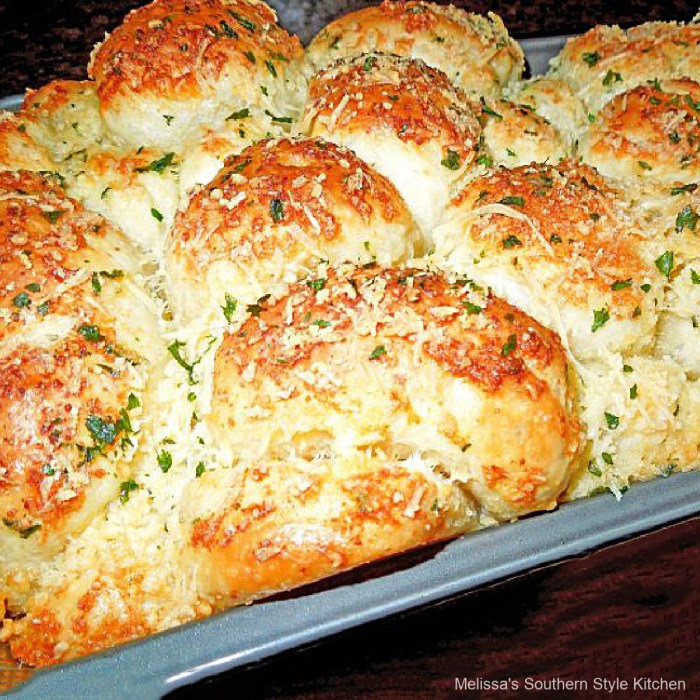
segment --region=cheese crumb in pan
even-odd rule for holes
[[[486,17],[464,11],[451,5],[439,5],[435,3],[411,0],[404,2],[386,0],[379,5],[368,7],[346,14],[328,25],[312,40],[307,49],[307,59],[313,70],[317,70],[337,60],[375,51],[422,59],[427,64],[442,71],[457,85],[470,94],[497,96],[505,85],[520,78],[524,65],[524,57],[520,47],[509,35],[499,16],[489,13]]]
[[[220,126],[227,115],[243,108],[258,107],[285,118],[298,114],[305,90],[303,74],[304,53],[300,42],[277,25],[275,11],[259,0],[156,0],[145,6],[132,11],[118,28],[94,49],[89,69],[90,76],[95,80],[103,116],[109,129],[133,147],[148,145],[174,150],[206,128]]]
[[[429,237],[434,226],[438,224],[449,199],[451,186],[469,167],[474,159],[481,129],[473,109],[462,91],[455,87],[441,71],[427,66],[423,61],[376,53],[369,53],[338,62],[314,75],[310,82],[308,102],[298,128],[302,133],[324,138],[349,148],[394,183],[425,235]]]

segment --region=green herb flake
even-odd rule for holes
[[[387,355],[387,351],[384,345],[377,345],[369,356],[369,360],[375,360],[379,358],[383,355]]]
[[[52,211],[42,212],[43,216],[52,223],[56,223],[57,221],[65,212],[58,210],[54,210]]]
[[[232,10],[228,10],[229,14],[237,20],[243,27],[252,32],[256,32],[256,24],[244,17],[236,11]]]
[[[38,312],[40,316],[44,316],[48,313],[50,305],[50,304],[49,300],[45,301],[37,307],[37,312]]]
[[[600,477],[602,476],[602,472],[600,468],[593,461],[589,461],[588,466],[588,471],[595,476]]]
[[[582,59],[591,69],[599,61],[600,57],[598,52],[586,52],[582,54]]]
[[[195,470],[195,476],[198,478],[202,476],[206,470],[206,466],[205,466],[204,462],[201,461],[197,463]]]
[[[450,170],[455,170],[459,169],[460,165],[460,161],[458,153],[452,150],[448,149],[447,152],[447,157],[441,160],[441,165],[446,168]]]
[[[165,170],[167,168],[173,164],[174,154],[172,151],[163,155],[161,158],[157,159],[146,165],[135,168],[135,171],[140,173],[149,172],[155,172],[161,175]]]
[[[493,167],[493,160],[488,155],[482,154],[477,157],[476,162],[479,165],[486,167]]]
[[[268,70],[274,78],[277,78],[277,72],[275,67],[272,61],[268,59],[265,59],[265,64]]]
[[[131,411],[132,410],[141,406],[140,401],[137,396],[132,393],[130,393],[128,397],[127,404],[127,410]]]
[[[602,80],[602,84],[607,87],[611,85],[614,82],[622,82],[622,77],[619,72],[615,72],[609,69],[606,74]]]
[[[502,115],[496,112],[488,106],[483,96],[480,99],[480,101],[483,113],[493,117],[499,120],[503,119]]]
[[[91,413],[86,420],[85,424],[96,446],[100,448],[112,444],[115,440],[118,434],[118,429],[116,424]]]
[[[654,261],[657,268],[661,273],[667,277],[669,277],[674,267],[674,255],[672,251],[666,251]]]
[[[677,216],[675,223],[676,232],[681,232],[684,228],[688,228],[691,231],[695,231],[699,216],[690,205],[685,206]]]
[[[250,116],[250,111],[247,107],[242,109],[234,112],[227,117],[225,121],[234,120],[239,120],[251,117]]]
[[[698,187],[697,182],[688,184],[672,188],[670,192],[672,196],[677,196],[687,192],[694,192]]]
[[[129,500],[130,494],[134,491],[139,490],[139,485],[132,479],[128,479],[130,480],[125,481],[120,484],[120,502],[125,505]]]
[[[163,473],[167,473],[172,466],[173,461],[171,453],[167,451],[163,450],[157,454],[157,462]]]
[[[167,115],[166,114],[162,115],[165,120],[167,125],[170,126],[175,117],[171,115]]]
[[[152,207],[150,210],[151,214],[158,222],[162,222],[164,217],[163,217],[162,213],[155,208]]]
[[[504,249],[509,249],[514,247],[518,247],[522,246],[522,242],[514,235],[510,235],[506,238],[502,242]]]
[[[477,305],[465,300],[461,302],[465,307],[468,315],[477,315],[482,313],[483,309],[481,306]]]
[[[315,292],[321,291],[324,287],[326,282],[326,278],[320,278],[312,280],[306,282],[306,285],[310,288]]]
[[[281,222],[284,218],[284,209],[283,202],[278,199],[273,199],[270,203],[270,212],[272,220],[276,222]]]
[[[503,357],[507,357],[516,349],[517,345],[517,337],[514,333],[508,336],[506,343],[505,343],[502,348],[501,354]]]
[[[37,283],[29,283],[31,284],[27,284],[25,288],[29,291],[33,293],[37,293],[40,292],[41,288],[39,284]]]
[[[87,340],[91,342],[98,342],[104,340],[104,336],[99,332],[98,326],[94,325],[87,324],[83,324],[77,328],[78,333],[84,337]]]
[[[503,198],[497,203],[509,206],[517,206],[521,207],[524,206],[524,198],[520,196],[507,196]]]
[[[630,386],[629,395],[630,399],[636,399],[638,395],[638,388],[636,382],[631,388]]]
[[[593,314],[594,318],[593,323],[591,327],[591,332],[596,332],[600,328],[610,319],[610,315],[608,309],[604,307],[598,310],[594,310]]]
[[[652,166],[647,163],[648,162],[642,161],[638,161],[638,164],[640,168],[647,171],[651,171],[652,170]]]
[[[604,414],[606,422],[608,429],[612,430],[616,430],[619,426],[620,421],[619,417],[609,412],[605,412]]]
[[[98,273],[92,273],[91,280],[91,284],[93,292],[98,295],[102,292],[102,285],[100,281]]]
[[[631,373],[634,371],[633,367],[627,364],[623,364],[623,372],[626,373]]]
[[[691,280],[694,285],[700,284],[700,276],[695,270],[691,268],[690,270],[691,276]]]
[[[651,284],[647,283],[645,283],[641,285],[640,284],[640,288],[644,293],[648,293],[651,289],[652,288]]]
[[[20,308],[25,308],[31,305],[31,300],[28,294],[23,291],[18,294],[13,298],[12,302],[15,307]]]
[[[313,321],[312,325],[316,325],[320,328],[326,328],[332,326],[331,322],[322,319],[318,319]]]
[[[364,61],[363,67],[365,72],[370,72],[372,69],[376,64],[376,57],[372,56],[367,56]]]
[[[608,465],[613,465],[613,458],[609,453],[605,452],[601,453],[601,457],[604,463]]]
[[[251,64],[256,64],[256,59],[254,54],[250,51],[244,51],[243,54],[248,60]],[[261,85],[261,89],[262,91],[262,87]]]
[[[221,307],[225,318],[228,323],[230,323],[234,313],[235,313],[237,306],[237,300],[229,294],[227,292],[225,295],[225,305]]]
[[[283,117],[277,116],[272,113],[266,109],[265,114],[270,117],[273,122],[290,124],[293,123],[293,119],[290,117]]]
[[[616,291],[630,287],[632,284],[632,280],[633,279],[629,278],[625,280],[617,280],[611,284],[611,290]]]

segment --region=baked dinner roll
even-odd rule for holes
[[[190,537],[181,565],[195,572],[199,593],[216,608],[238,604],[302,585],[382,557],[455,536],[478,526],[474,504],[465,492],[432,470],[421,458],[401,461],[359,453],[352,457],[313,460],[289,459],[283,461],[265,460],[233,469],[206,472],[201,479],[191,482],[183,498],[183,519],[189,526]]]
[[[436,231],[436,263],[473,278],[564,336],[577,359],[595,358],[599,353],[651,349],[657,317],[656,306],[663,295],[663,277],[654,264],[657,246],[644,240],[620,195],[589,167],[566,162],[557,166],[531,165],[508,170],[504,168],[474,179],[452,200],[445,224]]]
[[[449,199],[451,186],[473,161],[481,129],[475,114],[461,90],[455,87],[441,71],[429,67],[422,61],[375,53],[370,53],[338,62],[316,74],[310,81],[309,98],[298,129],[309,135],[322,137],[349,148],[394,183],[424,234],[429,238]]]
[[[337,272],[329,268],[290,288],[289,294],[273,304],[250,307],[247,320],[236,331],[226,335],[216,357],[209,422],[215,445],[222,447],[224,464],[236,462],[243,468],[288,459],[349,459],[353,471],[361,453],[383,455],[389,471],[397,459],[462,485],[478,503],[483,517],[504,520],[535,510],[554,507],[574,465],[578,447],[578,425],[572,406],[565,354],[558,337],[515,308],[482,292],[465,278],[450,280],[440,274],[413,269],[388,269],[366,266]]]
[[[688,382],[681,367],[669,357],[629,356],[609,355],[600,362],[587,365],[583,372],[580,390],[582,422],[586,425],[591,448],[585,463],[572,479],[567,494],[567,498],[578,498],[607,489],[619,496],[632,483],[697,468],[700,463],[700,387],[697,382]]]
[[[0,111],[0,171],[7,170],[21,170],[45,172],[53,171],[56,166],[47,150],[37,143],[27,131],[26,124],[14,114],[7,112]]]
[[[586,112],[581,101],[568,83],[563,80],[549,76],[539,76],[530,80],[514,84],[509,91],[509,98],[518,104],[531,107],[535,113],[545,118],[558,132],[560,137],[564,139],[568,151],[573,152],[580,133],[588,124]]]
[[[118,28],[93,52],[88,74],[95,79],[103,116],[108,127],[132,147],[149,145],[175,151],[206,127],[220,125],[231,112],[255,105],[283,118],[296,115],[301,107],[305,86],[303,75],[304,54],[300,42],[277,25],[275,12],[259,0],[156,0],[146,6],[132,11]]]
[[[89,208],[101,214],[112,223],[122,229],[139,250],[149,253],[157,259],[162,258],[167,231],[172,223],[180,198],[180,183],[179,174],[181,158],[171,151],[167,152],[154,148],[125,149],[106,142],[77,152],[61,165],[67,192]]]
[[[275,293],[286,284],[303,276],[324,260],[367,263],[375,259],[385,265],[404,261],[421,250],[421,240],[406,206],[393,185],[346,149],[321,140],[283,139],[259,142],[231,159],[211,183],[194,194],[186,210],[178,214],[168,240],[165,262],[166,280],[175,317],[186,323],[195,322],[203,328],[214,319],[222,325],[264,296]]]
[[[312,40],[307,49],[307,58],[313,70],[317,70],[339,59],[375,51],[422,59],[427,64],[442,71],[457,85],[468,93],[497,96],[502,87],[519,78],[524,66],[524,57],[519,45],[510,38],[500,17],[490,12],[487,17],[466,12],[451,5],[439,5],[429,2],[417,1],[397,2],[386,0],[380,4],[349,13],[330,23]]]
[[[481,120],[483,124],[482,152],[478,162],[488,166],[496,164],[511,167],[537,162],[557,163],[567,156],[567,148],[564,140],[553,126],[543,117],[539,115],[528,105],[518,104],[504,100],[485,101],[481,99]]]
[[[582,35],[569,39],[561,53],[552,63],[554,76],[565,79],[583,101],[589,111],[594,115],[611,99],[616,95],[656,79],[689,77],[700,81],[700,65],[695,47],[700,39],[700,25],[692,23],[687,25],[679,23],[650,22],[624,30],[617,26],[597,26]]]
[[[103,125],[99,109],[99,103],[93,83],[88,81],[55,80],[36,90],[31,90],[27,92],[18,116],[25,124],[27,130],[38,143],[48,150],[54,160],[59,163],[71,154],[96,144],[103,136]]]
[[[132,456],[140,441],[150,368],[157,362],[158,330],[152,302],[135,282],[135,258],[125,238],[97,215],[85,211],[51,182],[29,172],[0,173],[0,331],[0,568],[4,577],[28,564],[41,562],[59,550],[67,537],[79,534],[109,500],[116,498],[130,473]]]
[[[700,180],[700,159],[697,154],[700,140],[700,125],[698,121],[700,106],[700,85],[691,79],[651,81],[614,97],[596,117],[580,143],[580,149],[585,161],[606,175],[624,180],[639,180],[670,184]]]

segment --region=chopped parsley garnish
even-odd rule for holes
[[[630,399],[636,399],[638,395],[638,388],[636,383],[630,388],[629,393]]]
[[[251,117],[250,116],[250,111],[247,107],[242,109],[234,112],[227,117],[225,121],[234,120],[239,120]]]
[[[556,234],[553,234],[550,238],[550,243],[555,244],[561,244],[562,240],[560,236]]]
[[[495,118],[499,120],[503,119],[502,115],[496,112],[487,105],[485,100],[483,96],[480,99],[481,106],[484,113]]]
[[[326,278],[320,278],[312,280],[306,282],[306,285],[314,291],[317,292],[321,291],[324,287],[326,282]]]
[[[28,294],[23,291],[18,294],[14,297],[12,302],[15,307],[20,308],[25,308],[31,305],[31,300]]]
[[[676,231],[680,233],[685,227],[694,232],[695,231],[699,216],[690,205],[685,206],[677,216],[675,224]]]
[[[129,501],[130,493],[139,489],[139,485],[132,479],[128,479],[130,480],[125,481],[120,484],[120,501],[123,505]]]
[[[34,293],[40,292],[41,288],[39,284],[37,283],[31,283],[25,286],[26,289],[31,292]]]
[[[622,82],[622,77],[619,72],[615,72],[611,70],[608,70],[601,83],[605,86],[610,86],[614,82]]]
[[[644,293],[648,293],[651,289],[651,284],[647,283],[643,283],[645,284],[640,285],[640,287]]]
[[[441,165],[446,168],[450,170],[455,170],[459,169],[460,165],[460,161],[458,153],[452,150],[448,149],[447,152],[447,157],[441,160]]]
[[[693,101],[692,97],[690,95],[686,95],[685,98],[686,103],[692,108],[697,111],[700,111],[700,101],[697,102],[697,103]]]
[[[587,116],[589,123],[594,123],[595,121],[595,115],[591,113],[588,113]]]
[[[174,119],[175,117],[171,115],[164,115],[166,114],[162,115],[166,122],[168,126],[169,126]]]
[[[517,157],[517,153],[512,149],[510,148],[506,148],[506,152],[509,157]]]
[[[273,199],[270,203],[270,213],[273,221],[278,222],[282,221],[284,218],[284,209],[283,202],[278,199]]]
[[[493,167],[493,159],[483,153],[476,158],[476,163],[485,167]]]
[[[669,277],[674,267],[674,255],[672,251],[666,251],[654,261],[657,268],[661,273],[667,277]]]
[[[221,307],[225,318],[229,324],[237,307],[237,300],[233,297],[227,293],[225,295],[225,305]]]
[[[37,311],[41,316],[45,316],[48,312],[50,305],[50,304],[49,300],[45,301],[37,307]]]
[[[604,451],[601,455],[602,460],[607,464],[610,465],[614,464],[613,463],[613,458],[609,453],[605,452]]]
[[[150,210],[151,214],[158,222],[162,222],[164,217],[163,217],[162,213],[155,208],[152,207]]]
[[[254,54],[250,51],[244,51],[243,54],[252,64],[256,64],[256,59]],[[261,88],[262,90],[262,85]]]
[[[256,24],[244,17],[236,11],[232,10],[228,10],[229,14],[233,17],[245,28],[252,32],[256,31]]]
[[[505,344],[503,345],[501,353],[503,357],[507,357],[516,349],[517,343],[517,336],[514,334],[509,335]]]
[[[634,371],[633,367],[627,364],[624,364],[623,367],[623,372],[627,373],[631,373]]]
[[[608,309],[604,307],[598,310],[594,310],[593,314],[594,318],[593,323],[591,329],[592,332],[596,332],[600,328],[610,319],[610,315]]]
[[[272,61],[268,59],[265,59],[265,64],[268,70],[274,78],[277,78],[277,72],[275,67]]]
[[[598,62],[600,57],[598,52],[585,52],[582,56],[582,60],[591,68]]]
[[[522,246],[522,242],[514,235],[509,235],[507,238],[503,239],[502,244],[505,249],[509,249],[514,247],[518,247]]]
[[[167,451],[163,450],[157,454],[157,462],[163,472],[163,473],[167,473],[172,466],[173,461],[171,453]]]
[[[691,268],[690,270],[691,276],[691,280],[694,285],[700,284],[700,276],[695,270]]]
[[[52,210],[54,211],[42,212],[43,216],[47,219],[52,223],[56,223],[56,222],[65,212],[58,210]]]
[[[86,420],[86,426],[97,448],[102,448],[113,443],[118,435],[119,431],[117,424],[93,414],[90,414]]]
[[[202,476],[206,470],[206,466],[205,466],[204,462],[201,461],[197,463],[195,470],[195,476],[198,478]]]
[[[104,340],[104,336],[100,332],[98,326],[94,325],[87,324],[83,324],[76,329],[85,339],[91,342],[98,342]]]
[[[694,192],[698,187],[698,183],[691,183],[685,185],[672,188],[670,192],[672,196],[676,196],[686,192]]]
[[[316,325],[320,328],[326,328],[332,326],[331,322],[322,319],[318,319],[313,321],[312,325]]]
[[[270,117],[273,122],[280,123],[284,123],[291,124],[294,120],[290,117],[282,117],[276,116],[266,109],[265,114]]]
[[[661,476],[664,478],[668,478],[674,471],[678,465],[670,463],[661,471]]]
[[[225,37],[234,39],[238,39],[239,37],[238,33],[224,20],[219,23],[222,32]]]
[[[54,467],[50,464],[49,465],[48,463],[43,465],[42,470],[43,475],[52,476],[54,475],[56,471]]]
[[[112,188],[108,186],[104,188],[100,196],[101,199],[105,199],[105,198],[109,192]]]
[[[509,206],[524,206],[524,198],[520,196],[507,196],[503,198],[497,203]]]
[[[614,291],[620,290],[632,286],[632,280],[633,279],[629,278],[625,280],[617,280],[611,284],[611,289]]]
[[[369,360],[375,360],[382,356],[387,354],[387,351],[384,345],[377,345],[369,356]]]
[[[588,471],[595,476],[600,477],[602,476],[602,472],[600,468],[592,461],[591,460],[588,464]]]
[[[647,163],[648,162],[642,161],[638,161],[638,164],[640,168],[647,171],[651,171],[652,170],[652,166]]]
[[[92,289],[94,293],[99,295],[102,290],[102,286],[99,277],[98,273],[92,273],[91,279],[91,283]]]
[[[233,167],[233,172],[236,173],[240,173],[253,161],[250,159],[245,159]]]
[[[363,67],[365,72],[370,72],[372,69],[376,64],[376,57],[371,56],[367,56],[364,61]]]
[[[179,349],[185,346],[184,342],[176,340],[167,347],[171,355],[180,366],[187,371],[191,383],[195,383],[192,375],[193,371],[199,360],[192,363],[187,362],[182,356]]]
[[[461,302],[465,307],[468,315],[477,315],[482,313],[483,309],[481,306],[477,305],[465,300]]]
[[[131,392],[128,397],[127,408],[129,411],[141,406],[140,400]]]
[[[175,153],[170,152],[163,155],[161,158],[157,159],[146,165],[135,168],[135,172],[155,172],[162,175],[166,168],[172,165]]]
[[[604,412],[605,418],[608,429],[613,430],[618,429],[620,420],[619,417],[615,415],[608,412]]]

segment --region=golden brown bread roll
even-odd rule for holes
[[[154,304],[134,282],[135,257],[124,237],[98,216],[85,211],[52,183],[29,172],[0,173],[0,316],[0,473],[0,548],[3,573],[46,559],[60,549],[67,536],[78,534],[110,500],[119,495],[120,483],[128,479],[133,453],[140,440],[141,418],[151,367],[157,362],[159,343]]]
[[[455,87],[441,71],[427,66],[423,61],[376,53],[367,54],[339,61],[313,76],[309,88],[309,98],[298,128],[307,135],[324,138],[349,148],[396,186],[426,237],[430,239],[432,230],[439,222],[450,195],[451,186],[473,161],[481,129],[473,110],[461,90]]]
[[[304,93],[303,67],[304,55],[300,42],[277,25],[275,12],[260,0],[157,0],[130,13],[119,27],[93,52],[89,72],[96,84],[102,113],[109,129],[134,148],[147,144],[174,151],[206,127],[220,125],[230,112],[253,106],[266,109],[278,117],[287,117],[298,112]]]
[[[283,139],[261,141],[231,159],[212,182],[193,195],[186,210],[177,215],[166,251],[166,279],[171,303],[179,320],[204,327],[213,319],[224,324],[223,308],[230,304],[238,313],[245,312],[246,305],[313,270],[321,260],[392,263],[404,261],[421,249],[420,237],[400,195],[390,182],[366,165],[350,151],[322,140]]]
[[[487,17],[466,12],[453,6],[411,0],[404,2],[385,0],[381,4],[351,12],[330,23],[312,40],[307,49],[307,59],[315,71],[339,59],[375,51],[422,59],[425,63],[442,71],[457,85],[470,94],[498,96],[502,87],[519,78],[524,66],[523,54],[518,44],[510,38],[500,17],[490,12]]]
[[[615,96],[597,115],[579,145],[585,161],[606,175],[623,180],[637,180],[671,185],[700,180],[700,162],[697,151],[697,144],[700,139],[700,125],[698,121],[700,106],[700,84],[690,79],[654,81]]]
[[[16,115],[8,112],[0,112],[0,171],[9,170],[24,170],[37,172],[46,171],[52,171],[56,167],[48,151],[38,144],[27,131],[27,127],[23,120]]]
[[[436,231],[436,262],[469,276],[531,314],[536,320],[561,333],[578,359],[595,358],[601,353],[651,349],[657,317],[657,305],[663,296],[663,278],[653,261],[660,247],[644,238],[623,197],[591,168],[567,162],[557,166],[535,165],[499,170],[472,180],[452,202],[444,225]]]

